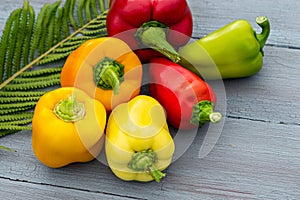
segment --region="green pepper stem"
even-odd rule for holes
[[[178,53],[168,41],[167,42],[166,35],[166,31],[167,27],[163,24],[159,22],[155,21],[149,21],[151,22],[147,22],[143,23],[141,27],[136,31],[135,36],[142,44],[155,50],[166,56],[168,58],[174,62],[177,63],[180,61],[180,57]]]
[[[267,17],[263,16],[260,16],[256,18],[256,23],[262,28],[262,32],[259,34],[255,33],[255,35],[259,44],[260,44],[260,48],[262,53],[263,53],[263,50],[262,50],[267,40],[270,33],[270,23]]]
[[[75,96],[74,95],[70,95],[67,99],[60,100],[55,106],[53,112],[54,110],[54,114],[60,119],[66,122],[75,122],[80,120],[84,118],[85,114],[85,110],[84,103],[80,102],[77,101]]]
[[[124,72],[124,66],[120,63],[110,58],[106,57],[105,57],[93,68],[94,76],[94,81],[97,87],[99,87],[105,90],[109,90],[113,88],[114,94],[118,94],[120,89],[120,83],[125,79],[123,78]]]
[[[161,179],[167,175],[164,173],[163,173],[157,169],[154,165],[150,165],[150,167],[149,165],[146,171],[153,177],[156,182],[160,182]]]
[[[156,153],[154,152],[150,149],[146,150],[134,153],[132,158],[130,162],[128,163],[128,167],[133,170],[138,171],[145,172],[151,175],[156,182],[160,182],[160,180],[166,175],[160,171],[156,168],[154,164],[156,161]]]
[[[213,112],[214,106],[212,102],[207,100],[203,100],[194,105],[190,122],[192,124],[197,125],[200,127],[204,125],[205,123],[209,121],[213,123],[217,123],[221,121],[222,117],[222,114],[218,112]]]

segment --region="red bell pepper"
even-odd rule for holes
[[[177,63],[180,59],[179,55],[176,50],[188,42],[192,33],[192,29],[193,25],[191,12],[186,0],[114,0],[111,5],[109,13],[108,13],[106,22],[108,35],[118,37],[126,42],[136,53],[142,62],[148,62],[151,57],[156,57],[164,55],[173,61]]]
[[[161,105],[165,108],[168,122],[176,128],[185,130],[200,127],[208,121],[214,122],[215,123],[220,121],[222,117],[221,113],[213,111],[216,100],[216,95],[215,93],[208,83],[192,72],[182,67],[182,66],[164,58],[155,58],[151,60],[149,70],[150,79],[149,88],[151,96],[158,100]]]

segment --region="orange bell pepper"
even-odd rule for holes
[[[117,105],[128,101],[132,98],[139,94],[142,78],[142,66],[139,59],[126,43],[119,39],[111,37],[104,37],[90,40],[84,43],[69,55],[63,67],[61,74],[61,87],[74,87],[79,88],[87,93],[87,94],[103,103],[107,111],[111,111]]]

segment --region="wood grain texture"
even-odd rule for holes
[[[300,1],[294,0],[281,1],[275,0],[258,1],[234,0],[226,1],[188,0],[193,13],[194,25],[194,37],[199,38],[236,19],[242,18],[249,20],[254,27],[259,31],[254,21],[257,15],[267,15],[271,22],[271,34],[266,45],[263,69],[257,74],[248,78],[224,81],[226,96],[227,111],[224,115],[225,123],[221,136],[211,153],[203,159],[199,159],[199,153],[208,125],[200,129],[192,144],[184,154],[166,170],[167,176],[159,183],[124,182],[113,175],[108,167],[97,160],[87,163],[77,163],[58,169],[50,169],[41,164],[34,155],[31,148],[31,131],[20,132],[0,139],[0,145],[8,146],[17,150],[16,154],[0,150],[0,193],[1,199],[175,199],[255,199],[278,200],[287,199],[296,200],[300,199],[300,103],[300,68],[300,28],[299,15]],[[23,2],[18,0],[3,0],[0,5],[0,35],[10,12],[14,9],[22,6]],[[30,0],[36,11],[45,3],[52,3],[56,0]]]
[[[188,0],[193,14],[194,24],[194,37],[202,37],[236,19],[246,19],[252,24],[254,29],[259,33],[260,29],[255,22],[255,18],[262,15],[266,16],[270,19],[271,27],[271,32],[267,44],[272,45],[299,49],[300,45],[300,37],[299,30],[300,24],[299,17],[300,1],[290,0],[285,1],[275,0],[253,1],[241,0],[219,1],[215,1],[203,0],[199,1],[193,0]]]

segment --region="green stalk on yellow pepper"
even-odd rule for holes
[[[128,181],[133,180],[145,182],[154,180],[158,182],[166,175],[162,171],[170,165],[175,147],[172,137],[169,131],[163,107],[152,97],[144,95],[138,95],[127,103],[119,104],[112,112],[107,123],[106,134],[106,143],[105,147],[108,164],[114,174],[121,179]]]
[[[179,53],[181,57],[181,65],[197,74],[206,80],[237,78],[247,77],[256,74],[262,68],[263,62],[263,48],[267,40],[270,33],[270,24],[268,18],[264,16],[260,16],[256,18],[256,23],[262,28],[262,32],[258,34],[254,31],[250,23],[245,20],[238,20],[234,21],[198,40],[190,43],[180,49]]]

